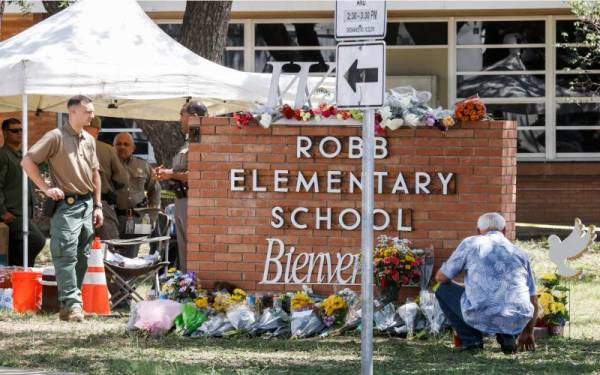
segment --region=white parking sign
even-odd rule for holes
[[[386,32],[386,2],[381,0],[370,1],[364,0],[347,1],[339,0],[336,3],[336,10],[335,39],[340,40],[375,39],[384,39]]]

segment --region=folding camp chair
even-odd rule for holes
[[[108,284],[116,286],[116,290],[113,289],[110,302],[113,307],[125,300],[132,299],[137,302],[144,300],[144,297],[139,294],[136,290],[137,285],[153,279],[155,290],[159,292],[160,288],[158,273],[163,268],[168,268],[169,262],[163,261],[151,265],[140,267],[126,267],[108,261],[105,254],[104,266],[105,266]],[[130,239],[116,240],[107,240],[102,242],[115,246],[148,244],[155,242],[161,243],[170,240],[170,236],[152,237],[139,237]]]

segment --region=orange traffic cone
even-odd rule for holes
[[[96,237],[92,244],[91,252],[88,261],[88,269],[83,281],[82,289],[83,309],[85,313],[100,315],[111,315],[109,297],[103,260],[103,251],[101,242],[99,237]]]

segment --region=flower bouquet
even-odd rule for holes
[[[348,311],[348,304],[345,299],[341,295],[333,294],[324,300],[321,305],[321,311],[323,318],[323,322],[327,328],[335,326],[339,327],[344,324],[345,318]]]
[[[455,110],[455,116],[458,121],[478,121],[486,118],[486,109],[485,105],[481,99],[477,96],[473,96],[460,102],[456,103]]]
[[[323,330],[324,325],[315,306],[315,301],[310,297],[306,291],[299,291],[291,298],[291,308],[292,312],[291,317],[291,333],[293,338],[304,338],[312,336],[319,333]]]
[[[197,276],[195,272],[184,273],[174,268],[170,268],[165,275],[161,276],[160,280],[162,285],[160,295],[160,299],[168,299],[184,303],[191,302],[196,303],[197,298],[206,297],[206,291],[200,288],[200,286],[197,280]]]
[[[567,293],[570,289],[563,285],[562,286],[559,276],[555,274],[546,274],[541,277],[540,281],[542,286],[538,292],[538,302],[543,311],[543,314],[541,319],[549,329],[550,334],[559,334],[566,322],[570,320],[568,308],[567,310],[568,297]]]
[[[375,282],[385,297],[384,302],[391,302],[396,300],[398,291],[400,286],[419,282],[421,275],[421,266],[423,263],[423,259],[412,252],[409,247],[409,241],[404,239],[394,238],[390,238],[386,236],[381,236],[374,253],[374,274]]]

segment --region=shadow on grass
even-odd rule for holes
[[[16,338],[11,346],[5,344],[0,352],[0,364],[5,366],[53,369],[86,373],[113,374],[187,374],[220,373],[254,374],[258,373],[307,374],[325,374],[358,373],[360,366],[360,345],[358,337],[346,337],[322,340],[265,340],[261,338],[241,338],[237,337],[221,339],[201,338],[186,338],[170,335],[156,339],[146,337],[136,333],[113,332],[92,335],[76,338],[55,338],[44,336],[35,340],[28,338]],[[398,339],[378,339],[375,346],[375,373],[384,374],[400,373],[405,374],[457,374],[474,373],[501,374],[514,373],[516,369],[521,373],[567,373],[578,374],[593,373],[600,370],[600,341],[554,339],[541,342],[536,353],[522,353],[512,356],[504,356],[495,345],[488,345],[485,351],[477,354],[457,353],[440,341],[409,341]]]

